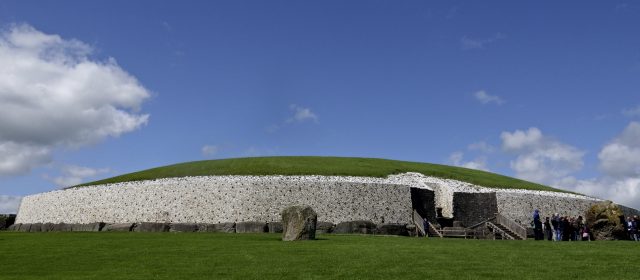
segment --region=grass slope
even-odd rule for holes
[[[564,192],[547,186],[479,170],[435,164],[370,158],[324,157],[255,157],[253,158],[241,158],[188,162],[145,170],[80,185],[81,186],[174,177],[220,175],[309,175],[385,177],[389,175],[407,172],[417,172],[425,175],[462,181],[486,187],[542,190]]]
[[[281,242],[279,234],[140,233],[81,233],[77,232],[33,233],[0,232],[3,259],[0,263],[0,278],[7,279],[393,279],[637,279],[640,244],[632,242],[569,242],[472,240],[346,235],[320,235],[321,240],[302,242]]]

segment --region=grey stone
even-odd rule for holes
[[[268,232],[271,233],[282,233],[283,231],[283,224],[280,222],[269,222],[268,225]]]
[[[43,223],[34,223],[33,225],[32,223],[29,229],[29,232],[41,232],[42,224]]]
[[[29,232],[30,230],[31,224],[21,224],[19,228],[18,227],[17,231],[22,232]]]
[[[286,208],[281,212],[283,228],[282,240],[286,241],[307,240],[311,240],[315,239],[317,219],[317,213],[309,206],[291,206]]]
[[[170,225],[170,227],[169,231],[172,232],[194,232],[198,230],[198,228],[197,224],[193,223],[174,223]]]
[[[19,224],[12,224],[14,225],[10,225],[7,229],[9,231],[14,231],[17,229],[15,228],[19,226]]]
[[[468,193],[456,192],[453,196],[453,209],[454,227],[463,227],[463,225],[471,226],[495,216],[498,211],[496,193],[492,192],[488,193]],[[459,221],[458,225],[454,224]]]
[[[139,232],[168,232],[171,226],[167,223],[161,223],[141,222],[143,223],[138,223],[134,229],[134,231]]]
[[[51,223],[43,223],[41,227],[41,232],[51,232],[53,229],[53,225],[55,224]]]
[[[320,221],[322,222],[317,222],[316,227],[316,234],[322,234],[331,233],[333,230],[335,226],[335,224],[328,222]]]
[[[267,229],[267,224],[264,222],[251,221],[247,222],[240,222],[236,223],[236,233],[262,233],[267,232],[268,228]]]
[[[332,233],[345,234],[350,234],[354,233],[361,234],[371,234],[375,233],[376,229],[376,224],[370,221],[356,220],[358,221],[352,221],[342,222],[337,225]]]
[[[227,223],[209,224],[198,224],[198,231],[203,232],[214,232],[231,233],[235,233],[235,223],[231,222]]]
[[[99,231],[106,225],[103,223],[91,223],[87,224],[71,224],[71,231],[84,232],[92,232]]]
[[[72,231],[72,228],[70,224],[62,223],[57,223],[59,224],[54,224],[51,231],[60,232]]]
[[[378,227],[376,231],[377,234],[385,235],[389,235],[408,236],[409,234],[406,224],[385,224],[378,226]]]
[[[135,225],[134,223],[115,223],[111,224],[107,224],[103,227],[102,231],[106,231],[123,232],[127,232],[132,230]]]

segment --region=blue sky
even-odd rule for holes
[[[640,4],[630,1],[532,1],[528,3],[509,1],[254,1],[1,1],[0,8],[0,211],[13,212],[21,196],[56,189],[62,186],[184,161],[245,156],[293,155],[363,156],[440,163],[483,169],[613,200],[640,208]]]

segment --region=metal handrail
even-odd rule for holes
[[[494,232],[497,231],[501,235],[502,239],[506,239],[504,238],[506,237],[510,239],[515,240],[515,238],[501,229],[496,225],[488,221],[487,220],[486,225],[494,230]]]
[[[494,217],[489,218],[473,225],[467,228],[472,229],[483,225],[487,222],[489,222],[496,219],[495,215]]]
[[[512,231],[515,234],[523,240],[526,240],[527,236],[527,230],[521,225],[499,213],[496,213],[496,223],[500,224]]]
[[[413,213],[412,214],[412,219],[414,224],[419,232],[423,234],[423,236],[427,236],[424,226],[423,222],[424,220],[416,210],[414,209]]]
[[[441,238],[443,238],[443,234],[436,228],[435,227],[432,223],[428,222],[429,227]]]

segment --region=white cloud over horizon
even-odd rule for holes
[[[0,195],[0,214],[16,214],[18,210],[22,198],[23,197],[19,196]]]
[[[60,176],[52,177],[45,175],[44,178],[52,182],[59,187],[68,187],[80,184],[86,182],[86,180],[94,178],[99,175],[105,174],[111,172],[110,168],[105,168],[95,169],[93,168],[74,165],[65,165],[60,168]]]
[[[497,105],[501,105],[505,103],[505,101],[500,97],[496,95],[492,95],[488,94],[485,90],[481,90],[476,92],[472,95],[474,96],[476,100],[483,104],[488,104],[493,103]]]
[[[622,112],[622,114],[628,117],[640,117],[640,105],[636,106],[638,107],[628,109],[624,109]]]
[[[212,157],[216,155],[217,155],[220,150],[220,148],[216,145],[205,145],[201,148],[201,152],[203,156],[208,157]]]
[[[486,157],[478,157],[471,161],[464,161],[464,153],[460,151],[456,151],[450,155],[448,161],[455,166],[485,171],[490,171],[487,165]]]
[[[544,135],[538,128],[532,127],[525,131],[519,130],[512,132],[501,132],[502,147],[504,151],[517,157],[510,162],[510,166],[516,173],[516,177],[533,181],[552,185],[573,173],[579,171],[584,165],[583,157],[586,153],[574,147]]]
[[[264,128],[267,133],[274,133],[286,126],[298,123],[298,124],[308,122],[319,123],[319,118],[317,114],[313,112],[310,108],[300,106],[292,103],[289,107],[290,111],[292,111],[293,115],[285,120],[280,124],[272,124]]]
[[[0,134],[0,176],[10,176],[28,173],[33,168],[51,162],[53,151],[60,148],[76,148],[94,144],[110,137],[117,137],[122,134],[136,130],[148,122],[149,115],[137,113],[142,103],[151,95],[135,78],[126,72],[112,59],[103,62],[93,60],[88,56],[93,52],[92,47],[74,39],[66,40],[55,34],[46,34],[26,24],[12,26],[0,32]]]

